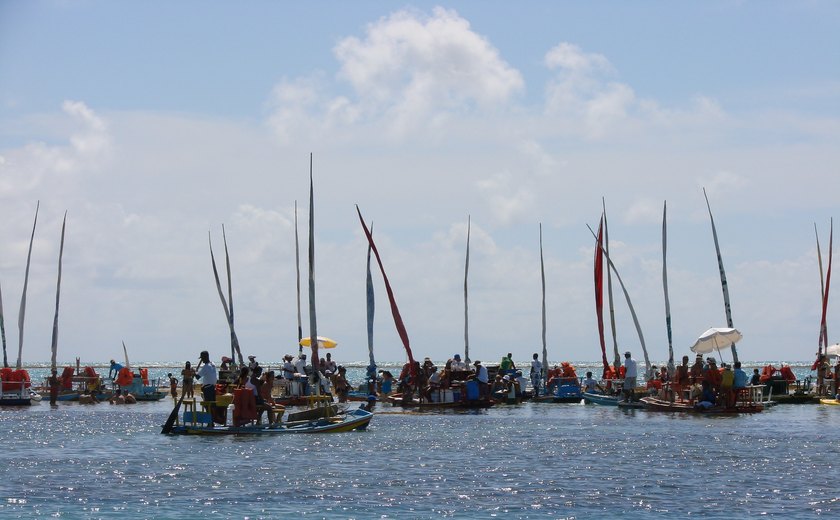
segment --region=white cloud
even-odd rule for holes
[[[276,128],[288,129],[306,121],[297,118],[313,100],[315,95],[321,96],[322,125],[347,125],[363,121],[384,126],[395,138],[423,129],[443,129],[453,115],[479,110],[496,110],[525,86],[521,75],[501,58],[498,51],[483,37],[473,31],[468,22],[453,11],[436,8],[430,16],[408,10],[399,11],[368,26],[364,38],[350,37],[341,40],[333,50],[340,63],[339,78],[347,81],[353,90],[353,99],[343,96],[328,98],[311,85],[298,82],[284,82],[275,89],[276,112],[272,120]]]

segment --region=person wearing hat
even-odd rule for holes
[[[467,365],[461,359],[461,355],[456,353],[452,358],[451,369],[453,371],[463,371],[467,370]]]
[[[697,354],[695,362],[690,369],[690,380],[692,384],[698,385],[702,385],[703,379],[703,370],[704,372],[703,358],[701,354]]]
[[[625,369],[624,386],[623,388],[626,402],[630,402],[634,400],[634,393],[637,382],[637,363],[632,357],[631,352],[627,351],[625,355],[624,365]]]
[[[249,361],[248,366],[249,372],[253,374],[254,370],[258,364],[256,361],[256,357],[253,355],[249,355],[248,357]]]

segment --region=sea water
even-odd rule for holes
[[[484,411],[432,413],[406,411],[380,402],[368,431],[318,435],[247,436],[215,438],[160,435],[160,430],[174,403],[170,400],[126,406],[61,403],[53,408],[45,401],[31,407],[0,409],[0,518],[194,518],[198,517],[239,518],[301,517],[322,518],[597,518],[654,516],[673,517],[744,518],[758,516],[837,518],[840,513],[840,407],[820,405],[778,405],[759,414],[727,417],[649,412],[580,404],[524,403],[516,406],[500,405]],[[363,369],[356,367],[351,372],[360,382]],[[153,371],[174,371],[162,364]]]

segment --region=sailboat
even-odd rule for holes
[[[609,368],[606,356],[606,351],[603,333],[603,321],[601,314],[602,297],[599,298],[599,289],[602,285],[602,277],[599,278],[599,265],[601,254],[606,259],[608,268],[615,274],[623,293],[636,329],[646,365],[645,374],[645,380],[649,378],[651,364],[649,358],[643,333],[634,307],[627,289],[614,263],[603,247],[601,225],[597,234],[589,227],[590,232],[596,240],[595,271],[596,295],[596,304],[599,320],[599,338],[601,343],[602,359],[605,374],[609,374]],[[613,399],[605,403],[601,396],[597,396],[584,392],[585,401],[600,404],[613,404]],[[638,407],[636,403],[622,403],[627,407]],[[616,399],[616,404],[622,404]],[[601,223],[603,226],[603,214]]]
[[[22,350],[24,334],[24,323],[28,280],[31,262],[31,256],[40,203],[38,201],[28,250],[18,323],[19,331],[19,350],[15,369],[10,368],[6,362],[5,339],[3,344],[4,348],[4,366],[0,371],[0,406],[29,406],[32,402],[30,377],[27,371],[22,368]]]

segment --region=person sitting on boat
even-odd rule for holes
[[[517,387],[517,398],[520,399],[524,396],[527,388],[528,380],[529,379],[525,378],[521,370],[516,370],[515,375],[513,379]],[[536,386],[534,386],[534,396],[538,395]]]
[[[451,367],[450,367],[452,371],[464,371],[468,370],[466,363],[462,362],[460,354],[456,353],[453,357],[451,361]]]
[[[431,366],[431,372],[427,380],[428,383],[425,389],[424,394],[427,400],[431,402],[432,400],[432,393],[436,392],[440,389],[440,385],[441,375],[436,366]]]
[[[380,395],[388,396],[392,393],[393,389],[393,383],[394,379],[392,373],[386,370],[382,370],[379,372],[381,375],[381,379],[379,391],[380,391]]]
[[[182,392],[184,393],[185,398],[190,399],[194,398],[194,383],[195,371],[192,367],[190,361],[186,361],[184,369],[183,368],[181,372],[183,384]]]
[[[250,376],[250,372],[248,367],[244,365],[240,370],[234,383],[234,388],[239,389],[246,388],[248,384]]]
[[[274,412],[274,408],[277,404],[272,394],[275,378],[275,373],[272,369],[263,374],[262,379],[262,383],[259,388],[260,396],[262,397],[268,415],[269,425],[274,425],[278,420]],[[258,417],[257,422],[260,422],[262,411],[258,409]]]
[[[561,372],[560,365],[556,365],[552,368],[548,368],[546,375],[546,394],[553,394],[558,384],[557,378]]]
[[[662,389],[662,382],[659,378],[658,368],[655,364],[651,366],[650,376],[646,383],[646,388],[653,391],[655,393]]]
[[[122,395],[122,391],[119,387],[116,390],[109,400],[110,405],[111,404],[125,404],[125,396]]]
[[[451,365],[451,360],[448,360],[443,369],[440,373],[440,377],[439,384],[440,388],[447,388],[451,387],[453,375]]]
[[[226,356],[222,356],[221,359],[221,363],[219,369],[221,371],[225,371],[230,370],[230,368],[229,364],[232,360],[232,359]]]
[[[716,400],[715,393],[711,385],[708,381],[704,381],[702,393],[694,407],[700,409],[709,409],[715,406]]]
[[[750,386],[759,386],[761,383],[761,377],[758,368],[754,368],[754,371],[752,376],[751,377],[750,382]]]
[[[257,424],[261,424],[261,417],[263,412],[267,413],[269,424],[274,424],[274,413],[272,405],[267,403],[264,396],[263,388],[265,381],[262,377],[262,367],[255,365],[244,387],[253,392],[255,400],[257,413]],[[269,385],[266,389],[270,399],[271,396],[271,390]],[[246,366],[243,370],[249,370]],[[273,375],[272,377],[272,385],[273,383]]]
[[[497,373],[490,387],[490,393],[494,398],[498,398],[506,393],[506,383],[503,378],[502,374]]]
[[[697,385],[702,385],[704,368],[703,359],[702,354],[697,354],[695,362],[690,369],[690,383]]]
[[[583,391],[590,393],[596,393],[596,391],[603,392],[603,388],[597,382],[593,377],[593,373],[587,370],[585,379],[583,381]]]
[[[116,378],[119,372],[124,366],[120,364],[115,361],[116,360],[110,359],[110,365],[108,377],[112,379]]]
[[[624,394],[626,402],[630,402],[634,400],[636,383],[637,383],[637,363],[632,357],[631,352],[627,351],[625,354],[624,366],[625,370],[624,383]]]

